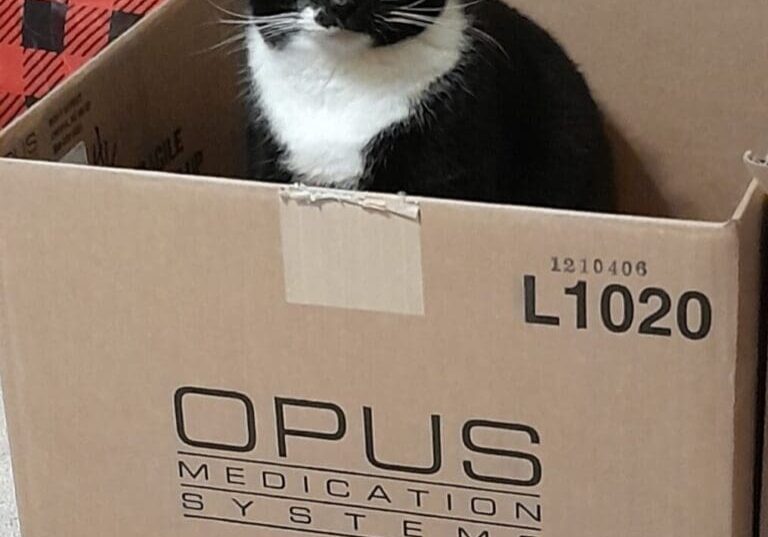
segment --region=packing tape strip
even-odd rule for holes
[[[279,194],[281,237],[286,302],[291,303],[410,315],[424,315],[420,211],[419,204],[402,196],[378,196],[374,194],[297,186],[282,188]]]

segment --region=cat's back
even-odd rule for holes
[[[543,25],[499,0],[482,0],[478,2],[469,2],[466,9],[472,27],[471,38],[475,44],[474,51],[481,62],[494,67],[509,84],[534,93],[524,97],[565,98],[579,104],[584,102],[592,112],[597,112],[584,76],[562,46]]]
[[[513,155],[507,165],[516,171],[517,185],[509,185],[511,198],[528,204],[597,210],[611,210],[613,203],[613,163],[602,115],[584,75],[563,47],[542,24],[498,0],[484,0],[468,5],[467,12],[474,31],[476,62],[485,73],[476,82],[484,85],[483,77],[495,80],[495,109],[487,112],[491,121],[504,120],[507,130],[507,143]],[[489,77],[488,68],[494,71]]]

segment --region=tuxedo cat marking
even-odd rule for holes
[[[469,200],[595,210],[610,209],[612,196],[611,159],[599,113],[582,76],[557,43],[532,21],[496,0],[482,0],[464,4],[459,0],[251,0],[252,13],[247,19],[246,35],[253,111],[250,132],[249,155],[253,179],[399,193]]]
[[[414,106],[434,82],[450,72],[459,62],[463,38],[464,15],[458,10],[444,12],[440,19],[441,23],[415,37],[390,46],[371,48],[367,36],[351,32],[330,36],[332,29],[321,29],[299,33],[280,47],[270,46],[255,27],[248,29],[249,60],[259,96],[262,118],[268,122],[276,138],[284,147],[284,166],[308,184],[357,189],[365,172],[366,148],[379,134],[391,126],[408,120],[414,112]],[[305,8],[302,17],[314,18],[305,13],[312,8]]]

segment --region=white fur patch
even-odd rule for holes
[[[354,33],[328,30],[314,24],[310,13],[302,13],[302,29],[281,48],[270,48],[255,28],[248,28],[247,42],[252,81],[259,94],[261,108],[278,140],[288,150],[283,164],[309,184],[355,189],[364,171],[366,146],[383,130],[411,116],[430,85],[458,65],[464,46],[464,30],[467,24],[466,16],[453,0],[449,0],[447,8],[433,25],[418,35],[390,46],[372,48],[369,37]]]

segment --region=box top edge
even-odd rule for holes
[[[588,212],[560,209],[486,203],[461,200],[433,198],[407,195],[407,199],[423,206],[447,207],[456,209],[497,211],[522,215],[539,215],[548,217],[609,220],[617,223],[660,226],[696,230],[702,229],[713,230],[727,228],[736,217],[723,221],[711,221],[635,215]],[[202,175],[191,175],[160,171],[154,171],[125,168],[108,168],[75,164],[0,157],[0,166],[25,166],[45,168],[69,168],[82,170],[89,174],[101,174],[106,179],[117,181],[146,181],[216,187],[273,191],[276,197],[287,185],[234,178]],[[402,199],[401,195],[386,193],[366,192],[370,197],[384,199]],[[751,199],[753,191],[749,188],[745,193],[744,200]],[[5,179],[0,175],[0,182]],[[322,191],[327,189],[317,188]]]

